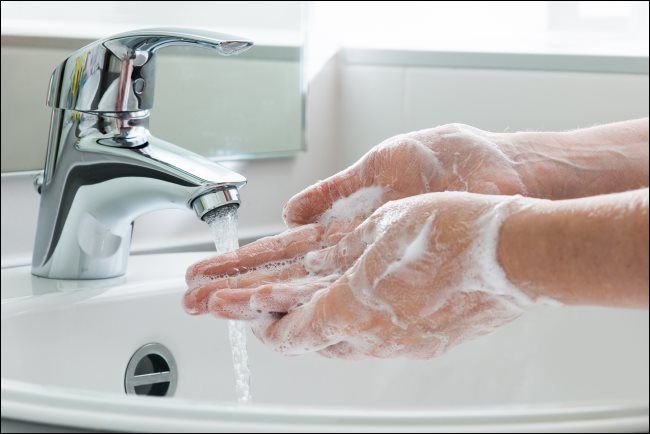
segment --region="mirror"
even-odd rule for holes
[[[249,158],[265,156],[284,155],[302,149],[303,108],[301,78],[301,47],[282,47],[254,46],[249,50],[236,56],[227,57],[216,56],[211,52],[192,47],[174,47],[157,53],[156,90],[154,107],[151,112],[150,130],[157,136],[203,155],[216,159]]]
[[[109,2],[76,3],[74,8],[62,7],[55,2],[2,2],[1,94],[2,106],[0,138],[2,172],[41,170],[44,163],[51,109],[44,102],[50,75],[54,68],[73,51],[99,38],[134,29],[153,27],[194,27],[245,37],[256,42],[254,47],[239,56],[222,57],[206,50],[188,47],[174,47],[158,52],[155,102],[151,114],[150,129],[155,136],[216,160],[286,156],[302,150],[304,137],[303,28],[304,4],[296,1],[266,2],[161,2],[152,7],[150,2]]]

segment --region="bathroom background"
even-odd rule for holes
[[[166,53],[160,59],[156,101],[150,128],[160,137],[217,159],[250,179],[243,191],[239,233],[244,240],[282,231],[281,207],[291,194],[349,165],[375,144],[391,135],[456,121],[495,131],[569,129],[648,115],[648,2],[490,2],[379,2],[370,7],[363,2],[161,2],[152,8],[147,2],[104,2],[2,2],[1,146],[2,154],[2,267],[29,263],[39,200],[31,180],[43,164],[50,113],[44,102],[50,72],[68,53],[94,39],[134,28],[168,26],[204,28],[249,37],[257,47],[239,58],[223,60],[184,48]],[[134,252],[211,249],[209,232],[192,214],[171,210],[144,215],[135,225],[133,248]]]

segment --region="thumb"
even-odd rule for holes
[[[366,170],[365,158],[352,166],[332,176],[309,187],[292,197],[283,208],[283,218],[289,227],[315,222],[325,211],[332,207],[333,203],[340,199],[348,196],[360,189],[372,184],[374,175]]]

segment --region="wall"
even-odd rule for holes
[[[347,54],[348,60],[341,68],[341,123],[343,154],[339,165],[344,166],[353,162],[375,144],[392,135],[453,122],[464,123],[492,131],[545,130],[564,130],[621,120],[648,116],[648,89],[647,57],[644,68],[633,59],[612,59],[621,64],[634,60],[629,66],[634,73],[621,73],[622,68],[593,68],[610,71],[590,72],[561,69],[576,69],[581,66],[568,64],[565,58],[550,57],[546,65],[557,70],[539,70],[539,65],[528,67],[514,57],[508,56],[502,63],[456,61],[462,67],[443,67],[434,59],[435,66],[422,65],[429,54],[405,54],[415,64],[420,57],[420,65],[388,65],[384,57],[366,53],[353,52]],[[599,65],[605,65],[608,60],[603,58]],[[585,57],[582,61],[585,65],[590,58]]]

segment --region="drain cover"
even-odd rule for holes
[[[143,346],[136,351],[128,362],[124,382],[125,392],[129,394],[155,396],[172,396],[175,390],[177,382],[177,369],[175,361],[170,351],[164,345],[157,343],[150,343]]]

